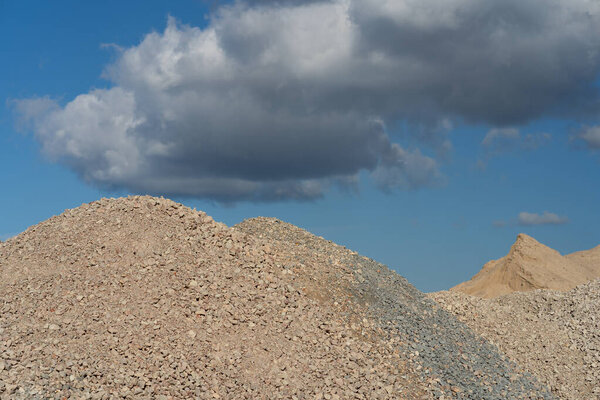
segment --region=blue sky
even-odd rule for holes
[[[202,210],[229,225],[258,215],[278,217],[385,263],[425,291],[445,289],[471,277],[486,261],[503,256],[521,231],[564,253],[590,248],[600,244],[600,144],[598,80],[600,69],[599,9],[586,1],[552,2],[546,13],[537,13],[542,1],[506,2],[502,8],[483,0],[476,10],[469,10],[464,0],[442,3],[406,1],[336,1],[222,3],[195,1],[76,2],[0,1],[0,99],[0,238],[6,238],[66,209],[100,198],[139,193],[162,194]]]

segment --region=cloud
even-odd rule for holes
[[[519,130],[515,128],[494,128],[488,131],[481,143],[483,151],[483,155],[478,161],[478,168],[485,169],[489,160],[498,155],[514,151],[530,151],[535,150],[549,143],[553,137],[547,133],[530,133],[522,136]]]
[[[296,6],[294,7],[302,6],[308,4],[328,2],[331,2],[331,0],[246,0],[244,3],[256,6]]]
[[[408,152],[396,144],[392,144],[382,155],[379,165],[373,171],[371,175],[376,185],[382,190],[387,191],[394,189],[414,189],[429,185],[433,182],[441,182],[442,179],[438,170],[436,162],[432,158],[424,156],[418,151],[412,152]]]
[[[582,0],[563,2],[556,0],[497,1],[338,0],[326,2],[237,2],[217,8],[204,29],[177,24],[171,17],[163,33],[149,33],[139,45],[120,51],[115,62],[107,67],[104,75],[112,84],[111,88],[92,90],[63,105],[45,98],[25,99],[14,103],[23,120],[28,121],[44,151],[51,159],[69,166],[87,181],[102,187],[156,193],[210,198],[224,201],[247,200],[263,201],[288,199],[307,200],[320,197],[334,184],[356,180],[358,173],[365,170],[382,190],[412,189],[440,183],[439,162],[413,147],[394,142],[397,126],[405,124],[420,144],[438,151],[452,147],[443,135],[453,123],[481,122],[501,127],[525,122],[550,113],[568,112],[597,97],[593,84],[600,69],[599,3]]]
[[[496,154],[517,149],[524,150],[534,150],[546,144],[551,140],[552,136],[547,133],[538,133],[532,134],[530,133],[524,136],[521,135],[518,129],[514,128],[495,128],[488,131],[481,144],[487,151]]]
[[[565,224],[569,222],[568,218],[564,216],[560,216],[556,214],[552,213],[546,211],[542,214],[523,212],[519,213],[517,220],[518,224],[526,226],[531,225],[560,225]]]
[[[497,228],[501,228],[507,226],[507,225],[506,221],[501,220],[497,220],[492,222],[492,225]]]
[[[573,139],[577,140],[585,144],[589,149],[596,150],[600,150],[600,124],[595,126],[589,126],[585,127],[576,135],[575,135]]]
[[[567,105],[564,100],[588,99],[596,94],[590,83],[596,79],[598,71],[598,41],[587,36],[598,30],[599,3],[583,1],[570,2],[529,0],[525,1],[511,0],[502,2],[455,0],[441,2],[413,0],[395,1],[365,0],[352,2],[351,13],[360,28],[360,41],[365,54],[381,54],[383,59],[402,71],[402,78],[394,80],[390,85],[414,96],[412,100],[417,107],[427,102],[440,111],[455,114],[472,121],[480,121],[502,126],[518,124]]]
[[[529,134],[525,135],[522,140],[520,145],[522,149],[527,150],[535,150],[549,143],[552,139],[552,135],[548,133],[542,132],[543,133]]]
[[[7,107],[12,107],[15,112],[17,117],[16,126],[18,130],[26,130],[32,128],[32,123],[45,115],[55,112],[59,112],[60,108],[56,101],[53,100],[46,96],[47,97],[41,97],[22,100],[18,100],[10,99],[6,101]]]
[[[488,131],[481,144],[485,149],[488,154],[496,154],[512,150],[520,140],[521,138],[519,130],[514,128],[495,128]]]

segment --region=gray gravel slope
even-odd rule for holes
[[[397,348],[429,385],[431,391],[436,398],[451,397],[462,399],[554,399],[553,395],[532,376],[500,354],[495,347],[474,332],[409,283],[406,279],[383,265],[324,239],[313,235],[294,226],[275,219],[265,218],[257,218],[241,222],[235,228],[281,246],[284,253],[293,255],[289,263],[320,259],[327,269],[320,278],[325,279],[332,284],[339,284],[342,275],[333,273],[341,266],[350,271],[353,278],[347,287],[355,302],[367,306],[362,311],[375,321],[390,343],[397,343]],[[344,296],[333,291],[331,301],[344,302]]]

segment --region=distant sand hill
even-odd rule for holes
[[[479,297],[490,298],[518,291],[525,291],[541,289],[568,290],[594,279],[600,277],[600,245],[588,251],[582,251],[563,256],[559,252],[540,243],[530,236],[523,234],[519,234],[508,255],[500,259],[491,261],[485,264],[481,271],[470,280],[462,283],[450,289]]]

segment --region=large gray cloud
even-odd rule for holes
[[[587,103],[597,98],[597,91],[591,83],[598,77],[600,61],[600,3],[596,1],[524,0],[493,1],[450,0],[441,2],[413,0],[365,0],[352,2],[350,13],[358,28],[364,56],[380,55],[399,73],[390,86],[388,106],[392,111],[400,107],[426,107],[461,117],[467,120],[503,126],[522,123],[549,112],[557,113],[574,104]]]
[[[30,121],[46,155],[68,165],[89,181],[105,187],[122,187],[137,191],[213,198],[223,201],[301,199],[319,198],[333,182],[355,182],[360,171],[368,171],[375,185],[384,190],[411,189],[440,182],[437,161],[418,150],[400,147],[390,132],[399,124],[418,128],[413,135],[439,149],[450,147],[442,135],[454,121],[476,121],[501,126],[523,122],[549,113],[568,112],[568,106],[596,100],[592,84],[600,69],[599,2],[583,0],[564,2],[545,0],[506,1],[340,0],[328,2],[241,2],[218,8],[205,29],[177,25],[171,18],[164,33],[151,33],[138,45],[123,51],[105,75],[115,86],[82,94],[62,107],[44,98],[17,101],[16,108]]]

